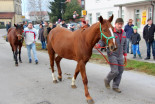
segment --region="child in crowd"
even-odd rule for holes
[[[134,54],[133,58],[136,58],[136,51],[137,53],[138,54],[140,59],[142,59],[141,54],[139,50],[139,42],[141,39],[140,35],[137,31],[138,27],[136,26],[133,27],[134,32],[131,36],[130,41],[131,39],[132,44],[133,56]]]

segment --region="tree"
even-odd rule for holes
[[[45,1],[43,0],[28,0],[28,9],[30,13],[29,15],[34,17],[36,21],[43,21],[45,19],[45,15],[41,12],[43,12],[43,9],[42,9],[44,5]],[[33,15],[32,16],[32,14],[33,14]]]
[[[66,5],[66,0],[55,0],[51,2],[49,2],[50,4],[49,8],[51,12],[49,14],[50,18],[52,22],[56,22],[56,20],[61,19],[63,19],[62,16],[65,11]]]
[[[67,3],[65,13],[64,12],[63,18],[66,20],[73,19],[73,14],[77,15],[76,16],[76,20],[77,19],[81,17],[81,14],[82,8],[78,2],[78,0],[71,0],[71,2]]]

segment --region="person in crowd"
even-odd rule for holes
[[[32,49],[34,58],[35,59],[35,63],[38,64],[38,60],[36,50],[36,45],[35,44],[38,38],[37,30],[34,28],[33,29],[33,24],[30,22],[26,28],[24,30],[25,41],[27,49],[29,61],[29,63],[32,63],[31,53],[31,49]]]
[[[90,27],[89,22],[89,20],[86,20],[86,23],[88,27]]]
[[[67,26],[64,20],[62,20],[62,27],[68,28],[67,27]]]
[[[73,32],[75,29],[75,27],[72,23],[70,30]]]
[[[53,24],[51,23],[49,23],[49,28],[48,26],[47,30],[48,35],[49,33],[53,28]]]
[[[127,53],[129,53],[129,49],[130,43],[131,43],[130,38],[133,33],[133,28],[131,27],[135,26],[133,24],[133,20],[131,19],[130,18],[127,24],[124,29],[125,33],[126,31],[127,41]],[[133,54],[132,49],[132,43],[131,46],[131,54]]]
[[[149,19],[147,20],[148,24],[144,27],[143,32],[143,37],[146,43],[147,49],[147,58],[146,56],[145,60],[149,60],[151,56],[151,46],[152,48],[153,59],[155,60],[155,41],[154,37],[155,39],[154,34],[155,30],[155,26],[152,21],[153,20]]]
[[[48,22],[46,20],[44,23],[45,27],[44,25],[44,33],[43,34],[45,39],[46,45],[47,43],[47,37],[48,33],[47,29],[49,26]]]
[[[81,28],[83,29],[88,27],[88,24],[87,26],[86,21],[82,21],[81,26],[82,24]]]
[[[53,30],[56,26],[57,25],[55,21],[52,28]]]
[[[56,27],[61,27],[60,23],[59,25],[58,23]]]
[[[134,32],[131,36],[130,39],[132,43],[133,57],[134,58],[136,58],[136,51],[140,59],[142,59],[141,54],[139,48],[139,43],[141,39],[140,35],[137,31],[138,27],[136,26],[133,27]]]
[[[121,18],[117,18],[115,22],[114,35],[116,38],[117,36],[116,40],[117,46],[118,46],[116,51],[112,52],[111,53],[109,49],[107,49],[107,53],[109,61],[111,63],[122,65],[124,65],[124,59],[125,58],[126,60],[127,54],[127,43],[126,34],[123,30],[122,28],[124,23],[123,19]],[[104,80],[106,88],[109,89],[110,89],[110,83],[113,79],[113,86],[112,86],[114,91],[118,93],[121,93],[121,89],[120,91],[119,87],[122,77],[122,75],[124,70],[124,66],[113,65],[111,64],[110,63],[111,70],[107,76]],[[101,46],[102,48],[102,44],[97,44],[95,48],[97,48]],[[124,57],[123,59],[123,55]]]
[[[7,33],[8,31],[11,27],[11,25],[9,21],[6,25],[6,27]]]
[[[44,25],[40,24],[39,34],[39,38],[40,40],[42,45],[42,49],[46,49],[46,45],[44,35],[43,37],[44,28],[43,30],[43,26]]]
[[[28,24],[26,20],[23,26],[25,29],[28,25]]]

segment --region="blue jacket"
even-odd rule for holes
[[[129,24],[127,24],[124,29],[124,30],[126,33],[127,38],[131,39],[130,38],[131,36],[134,32],[133,33],[133,28],[132,28],[134,25],[129,26]]]

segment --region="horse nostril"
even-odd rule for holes
[[[114,50],[114,46],[109,47],[112,49],[110,50]]]

